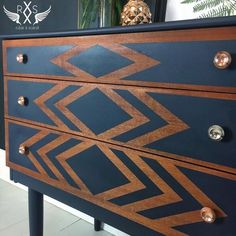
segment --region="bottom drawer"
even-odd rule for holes
[[[236,198],[236,175],[221,172],[163,157],[129,149],[73,135],[62,133],[39,127],[6,120],[6,139],[7,165],[12,169],[24,174],[52,187],[73,195],[88,202],[88,211],[81,207],[86,213],[91,213],[91,207],[98,205],[101,209],[99,219],[109,224],[110,222],[106,220],[110,212],[113,226],[136,236],[179,235],[236,235],[235,221],[236,217],[236,207],[234,203]],[[205,216],[216,217],[215,222],[211,224],[205,223],[201,212],[202,207],[209,207],[212,211]],[[123,218],[122,224],[112,221],[114,214]]]

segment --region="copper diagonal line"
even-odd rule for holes
[[[31,160],[31,161],[39,172],[40,173],[45,176],[46,174],[46,176],[48,175],[46,171],[44,169],[40,164],[32,153],[33,152],[29,152],[27,155],[27,158]]]
[[[204,207],[205,206],[211,207],[211,208],[216,210],[217,212],[217,216],[220,217],[225,217],[227,216],[222,209],[215,204],[207,195],[203,192],[185,175],[173,164],[169,162],[167,162],[160,160],[159,162],[164,169],[173,177],[174,177],[176,181],[178,181],[179,185],[180,183],[184,189],[197,201]]]
[[[68,129],[68,128],[64,123],[64,122],[59,119],[58,116],[53,113],[45,104],[46,101],[54,96],[67,87],[67,85],[57,84],[52,88],[36,99],[35,98],[34,102],[56,125],[60,128]]]
[[[134,174],[107,146],[103,144],[97,144],[98,147],[105,155],[117,168],[130,182],[130,183],[122,185],[123,186],[116,187],[110,190],[94,195],[97,197],[107,201],[112,199],[115,198],[126,195],[133,192],[140,190],[145,188],[145,186]]]
[[[203,221],[200,215],[200,210],[194,210],[196,211],[191,211],[178,214],[165,217],[155,220],[155,223],[162,224],[169,227],[173,228],[174,227],[190,224],[201,222]]]
[[[106,43],[100,42],[99,45],[100,45],[119,55],[124,57],[134,62],[134,63],[131,64],[108,74],[103,76],[99,77],[99,80],[108,80],[112,78],[114,81],[114,79],[119,80],[121,79],[145,70],[161,63],[158,61],[150,57],[138,52],[123,45],[116,43]]]
[[[106,88],[105,87],[101,88],[100,89],[98,85],[99,90],[104,94],[111,100],[120,108],[130,115],[133,118],[120,124],[98,135],[99,138],[110,139],[119,135],[127,132],[150,121],[147,117],[142,114],[142,113],[129,103],[112,89]]]
[[[46,131],[42,130],[44,131],[37,130],[40,131],[33,136],[24,141],[25,142],[21,144],[28,147],[29,147],[33,145],[40,140],[47,136],[49,133],[50,132]]]
[[[108,201],[105,201],[101,199],[93,197],[95,196],[74,187],[68,185],[64,185],[66,186],[63,186],[64,190],[75,196],[83,199],[105,209],[137,223],[140,224],[157,232],[164,235],[174,235],[182,236],[186,235],[182,233],[182,234],[178,231],[164,225],[165,224],[159,223],[155,223],[155,220],[151,220],[148,218],[134,212],[130,212],[123,209],[119,206]],[[29,176],[33,176],[34,178],[41,179],[41,181],[54,187],[61,189],[62,187],[60,183],[60,181],[52,179],[47,176],[43,178],[42,178],[41,174],[35,172],[27,168],[21,166],[12,162],[10,162],[10,167],[16,170],[23,172]]]
[[[67,106],[76,100],[92,91],[97,86],[92,86],[85,86],[80,88],[62,99],[56,103],[55,102],[55,107],[61,111],[74,125],[84,133],[92,136],[96,136],[95,135],[92,130],[91,130],[76,116],[67,108]],[[88,109],[90,109],[89,107]]]
[[[95,142],[91,141],[85,141],[87,142],[82,142],[63,152],[56,156],[57,159],[61,165],[70,176],[83,192],[85,192],[89,194],[91,194],[91,193],[87,186],[70,166],[67,162],[67,160],[76,155],[93,146]]]
[[[208,174],[230,180],[236,181],[236,177],[235,172],[233,174],[229,172],[223,172],[224,170],[222,165],[217,165],[213,167],[216,169],[212,169],[212,167],[207,167],[207,165],[201,166],[195,164],[183,162],[182,161],[172,160],[175,165],[178,166],[190,169],[191,170],[192,170]]]
[[[76,46],[62,54],[52,59],[51,62],[62,68],[75,76],[79,77],[81,79],[88,81],[96,79],[96,77],[90,74],[76,66],[73,65],[67,61],[75,56],[76,56],[85,51],[93,46],[98,45],[96,44],[88,44],[82,43],[78,46]],[[78,80],[78,78],[74,77],[75,80]]]
[[[61,136],[60,136],[54,140],[48,143],[37,151],[40,156],[45,163],[53,173],[58,179],[59,180],[63,183],[67,183],[65,179],[61,173],[59,171],[48,157],[47,154],[48,153],[57,147],[63,144],[69,140],[70,138],[70,137],[63,135]]]
[[[137,146],[144,146],[148,144],[159,140],[167,137],[185,130],[189,128],[189,126],[172,113],[166,108],[158,102],[144,92],[145,91],[141,92],[130,91],[131,93],[146,105],[154,112],[160,117],[168,123],[168,124],[163,127],[155,129],[156,130],[147,133],[132,140],[128,141],[128,145],[129,144]]]
[[[30,159],[30,160],[39,172],[40,173],[47,176],[48,175],[47,173],[41,165],[33,154],[31,150],[31,146],[35,144],[36,143],[41,140],[49,134],[49,132],[45,131],[39,131],[39,132],[32,137],[31,137],[27,140],[22,143],[21,145],[25,146],[29,148],[29,153],[26,155],[24,156]]]
[[[139,155],[129,151],[125,151],[125,153],[138,167],[149,179],[150,181],[154,183],[155,186],[163,192],[163,194],[156,196],[148,198],[135,202],[123,206],[121,207],[127,210],[137,212],[158,207],[163,206],[182,201],[182,199],[165,181],[147,164],[142,159]]]

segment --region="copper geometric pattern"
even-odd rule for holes
[[[97,43],[82,43],[73,47],[73,48],[58,56],[52,59],[51,62],[67,71],[75,76],[81,78],[79,79],[87,82],[96,80],[101,82],[106,81],[111,79],[120,80],[124,78],[137,73],[143,71],[152,67],[161,64],[158,60],[153,59],[143,54],[117,43],[100,42],[99,44]],[[109,72],[103,75],[97,76],[93,75],[93,74],[86,71],[70,62],[74,58],[72,57],[77,57],[89,50],[91,50],[95,47],[99,47],[111,52],[116,55],[132,62],[122,66]],[[104,60],[101,57],[100,60]],[[73,79],[73,77],[70,78]]]
[[[173,150],[167,152],[168,148],[162,148],[162,142],[168,139],[178,139],[179,135],[189,134],[193,131],[195,123],[188,119],[188,115],[184,115],[183,111],[188,109],[183,109],[184,106],[189,107],[188,98],[201,98],[201,101],[210,102],[216,100],[221,101],[236,101],[236,94],[228,94],[207,92],[167,89],[116,85],[85,83],[76,82],[44,80],[13,78],[8,77],[6,81],[21,83],[27,87],[28,83],[37,87],[37,84],[44,86],[44,84],[52,85],[47,91],[48,85],[41,94],[36,96],[31,104],[37,105],[37,115],[40,119],[40,123],[34,117],[28,118],[21,117],[21,114],[7,114],[9,118],[17,118],[24,122],[26,121],[36,125],[44,125],[48,128],[52,128],[94,139],[150,152],[180,160],[186,160],[191,163],[202,164],[209,167],[228,171],[230,173],[236,173],[234,168],[230,168],[224,163],[210,162],[204,158],[200,159],[196,158],[194,153],[186,154],[182,151],[175,151],[179,146],[173,147]],[[175,99],[181,98],[183,102],[183,107],[179,108],[169,104],[164,100],[174,101],[175,98],[167,95],[177,95]],[[46,115],[55,125],[49,125],[44,121]],[[101,128],[104,124],[103,130],[98,132],[93,128]],[[200,108],[203,103],[198,101],[196,108]],[[104,119],[97,119],[97,115],[103,114]],[[96,102],[102,96],[100,105]],[[85,111],[85,119],[80,115]],[[14,102],[10,97],[7,102]],[[31,106],[27,107],[29,114]],[[99,110],[94,112],[94,107]],[[109,105],[104,108],[103,104]],[[81,103],[84,107],[81,110]],[[22,90],[19,95],[23,95]],[[91,104],[87,105],[88,100]],[[93,98],[96,93],[96,99]],[[208,122],[208,118],[204,119]],[[224,164],[223,166],[218,164]]]
[[[186,235],[174,228],[174,227],[202,221],[198,211],[204,206],[208,206],[216,210],[217,217],[227,217],[223,210],[216,204],[194,183],[181,171],[179,167],[227,179],[236,180],[236,176],[229,174],[222,175],[220,172],[178,161],[169,159],[154,155],[115,146],[111,144],[107,144],[97,141],[90,140],[83,138],[73,138],[79,140],[78,144],[67,149],[55,156],[53,161],[49,157],[49,153],[69,141],[72,137],[71,135],[52,131],[45,129],[40,130],[36,128],[40,131],[21,144],[29,147],[29,154],[21,158],[28,158],[36,168],[38,172],[26,168],[10,162],[8,163],[11,168],[22,171],[28,175],[41,180],[55,187],[62,185],[64,190],[90,202],[129,219],[164,235]],[[91,192],[85,181],[80,178],[73,167],[69,165],[70,158],[80,158],[80,153],[91,148],[92,146],[96,146],[112,164],[114,168],[127,178],[128,183],[113,188],[95,195]],[[158,173],[148,162],[148,159],[161,166],[165,172],[172,176],[176,182],[182,186],[190,197],[199,204],[199,209],[189,210],[169,216],[165,216],[155,219],[143,215],[142,212],[148,210],[171,205],[177,205],[184,201],[184,197],[173,189],[171,184]],[[122,156],[123,155],[135,165],[148,180],[148,181],[162,192],[155,196],[145,197],[136,201],[125,204],[117,204],[114,200],[133,194],[138,191],[147,191],[149,187],[138,174],[136,174],[133,168],[129,168]],[[42,141],[46,136],[55,133],[56,137],[50,142],[41,147],[37,150],[30,150],[35,148],[35,144]],[[64,177],[62,172],[55,165],[56,160],[67,174],[69,174],[77,186],[71,186]],[[40,158],[56,177],[56,179],[49,176],[47,172],[33,153],[39,154]],[[24,126],[26,129],[30,127]]]
[[[196,111],[203,103],[198,103],[196,107],[189,105],[192,98],[199,98],[203,101],[236,101],[235,87],[222,86],[222,79],[218,83],[216,78],[212,81],[194,77],[188,78],[189,73],[178,69],[178,61],[169,59],[170,54],[160,53],[163,41],[175,46],[191,43],[194,47],[191,41],[235,39],[235,36],[229,36],[225,30],[215,36],[208,30],[196,32],[189,30],[185,31],[186,34],[169,32],[153,32],[132,34],[101,35],[99,42],[96,36],[46,39],[48,41],[37,40],[4,42],[6,47],[25,46],[37,47],[55,44],[58,50],[54,55],[49,53],[45,61],[49,69],[41,70],[39,66],[32,74],[27,69],[31,61],[20,71],[9,69],[6,60],[4,64],[4,73],[15,77],[5,77],[5,82],[17,80],[23,83],[31,82],[37,91],[37,83],[54,85],[50,89],[33,98],[25,108],[29,108],[32,103],[37,106],[38,121],[33,115],[25,117],[18,113],[9,116],[7,109],[13,107],[10,98],[6,99],[6,141],[7,165],[11,168],[54,187],[80,198],[163,235],[174,236],[183,236],[188,234],[184,232],[185,226],[193,224],[198,227],[198,223],[203,221],[200,215],[200,209],[206,206],[215,210],[217,220],[226,222],[234,220],[234,208],[229,209],[233,193],[226,195],[218,186],[228,194],[236,183],[236,171],[226,153],[220,161],[213,155],[205,155],[205,159],[192,148],[194,155],[177,150],[177,146],[170,144],[172,139],[178,139],[182,145],[181,138],[196,135],[194,124],[188,119],[191,115],[185,115],[184,110]],[[101,153],[98,159],[110,167],[109,171],[104,174],[106,167],[97,166],[97,173],[82,171],[80,166],[72,163],[79,161],[91,170],[89,166],[97,162],[92,158],[98,158],[97,153]],[[27,137],[21,144],[29,148],[27,155],[19,155],[17,142],[26,135]],[[164,95],[177,95],[188,99],[180,104],[181,108],[172,104],[174,97]],[[22,133],[9,128],[11,124],[22,127]],[[99,178],[103,178],[104,183],[98,181],[90,174],[100,174]],[[113,173],[117,178],[115,183],[109,179],[109,173]],[[70,45],[68,50],[59,51],[65,43]],[[45,114],[55,125],[45,122]],[[224,147],[228,142],[224,142],[215,144]],[[99,98],[106,107],[99,106]],[[169,52],[175,55],[176,51],[169,48]],[[167,140],[169,146],[162,148]],[[94,190],[93,182],[99,187]],[[8,53],[5,49],[4,55],[8,57]],[[206,73],[211,75],[210,70],[205,70]],[[5,83],[7,95],[9,89]],[[182,75],[176,74],[177,69]],[[96,130],[97,126],[104,129]],[[187,55],[185,63],[189,61]],[[32,132],[25,132],[29,128]],[[97,113],[99,108],[102,114]],[[32,79],[38,77],[44,79]],[[219,103],[221,109],[223,103]],[[206,132],[204,138],[208,138]]]
[[[206,60],[211,57],[211,51],[217,50],[218,45],[211,42],[222,42],[226,39],[230,47],[234,48],[234,44],[235,37],[231,30],[226,32],[224,28],[217,29],[213,28],[200,31],[195,29],[174,32],[170,31],[140,32],[125,33],[101,35],[92,35],[73,37],[46,38],[48,40],[35,40],[29,39],[15,40],[4,42],[5,49],[4,52],[10,61],[16,57],[6,49],[10,48],[17,51],[21,47],[30,47],[30,51],[33,50],[40,51],[42,47],[49,49],[55,47],[42,55],[39,51],[39,56],[45,59],[45,54],[47,54],[46,60],[41,60],[41,64],[49,66],[49,72],[42,66],[32,70],[31,66],[19,67],[14,64],[12,68],[7,68],[7,60],[4,61],[5,74],[16,76],[20,74],[35,77],[57,79],[101,83],[121,84],[156,87],[208,91],[213,91],[235,93],[235,85],[231,86],[225,82],[222,85],[222,77],[210,69],[205,71],[208,78],[214,77],[214,80],[207,80],[198,76],[198,72],[205,64],[199,64],[191,69],[189,68],[182,69],[182,63],[192,67],[193,52],[203,53]],[[78,66],[70,61],[95,47],[101,47],[110,51],[132,62],[131,63],[120,65],[112,71],[107,70],[107,74],[95,76],[83,67]],[[38,56],[36,55],[34,58],[34,65],[37,65]],[[211,46],[206,51],[204,42]],[[99,61],[103,61],[103,54],[100,54]],[[192,50],[184,50],[189,47]],[[191,75],[186,71],[193,72]],[[168,56],[165,50],[169,51]],[[184,59],[181,52],[184,52]],[[213,34],[208,34],[210,30]],[[224,75],[228,77],[228,73]],[[114,61],[113,65],[117,63]]]
[[[57,127],[61,129],[69,130],[70,128],[54,112],[52,108],[55,108],[61,112],[68,120],[72,121],[74,126],[84,135],[105,140],[113,140],[120,135],[133,131],[152,121],[148,114],[141,111],[127,99],[120,95],[118,91],[127,91],[142,103],[148,109],[155,114],[155,119],[162,120],[160,128],[156,123],[150,132],[150,130],[142,134],[127,141],[127,144],[142,147],[148,144],[159,140],[183,131],[189,128],[185,123],[148,94],[148,90],[140,89],[119,89],[119,87],[114,87],[91,84],[78,86],[78,89],[56,101],[53,105],[47,105],[47,101],[55,97],[55,98],[69,86],[66,82],[62,84],[55,82],[55,86],[33,101],[51,120],[53,120]],[[106,99],[109,106],[104,106],[105,102],[98,108],[100,109],[97,113],[105,113],[109,116],[111,114],[116,117],[122,117],[122,113],[126,114],[126,118],[120,121],[118,119],[114,126],[111,124],[109,128],[104,130],[103,132],[95,133],[87,121],[80,118],[80,115],[83,109],[92,114],[86,116],[91,118],[95,128],[106,125],[106,117],[99,123],[93,110],[99,106],[96,101],[92,96],[93,94],[97,94],[97,98]],[[90,102],[90,106],[85,106],[81,110],[78,107],[81,100],[86,105],[88,100]],[[120,115],[115,116],[114,112],[114,108],[119,109]],[[75,103],[73,110],[69,108]],[[111,123],[111,118],[108,119]]]

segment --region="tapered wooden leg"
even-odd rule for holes
[[[100,220],[96,219],[94,219],[94,230],[96,231],[100,231],[101,230],[101,226],[102,222]]]
[[[28,199],[29,217],[30,235],[31,236],[43,236],[43,194],[40,193],[34,190],[29,188],[28,191]]]

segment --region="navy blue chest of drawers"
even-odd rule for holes
[[[42,236],[42,196],[45,194],[88,214],[97,219],[135,236],[221,235],[232,236],[236,234],[236,207],[234,203],[236,196],[236,144],[235,140],[236,126],[235,122],[236,110],[236,26],[226,25],[215,26],[198,20],[199,25],[188,29],[183,24],[157,25],[96,31],[88,31],[58,35],[40,35],[34,38],[4,39],[3,46],[5,101],[5,121],[7,164],[11,169],[11,178],[29,187],[30,236]]]

